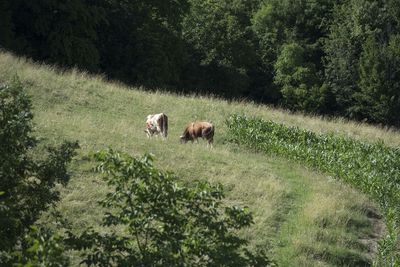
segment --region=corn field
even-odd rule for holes
[[[375,262],[375,266],[400,266],[400,244],[399,240],[400,208],[400,149],[386,146],[381,142],[369,143],[334,134],[319,134],[295,127],[290,127],[270,121],[235,114],[230,116],[226,121],[229,131],[229,141],[267,154],[285,157],[342,180],[368,195],[379,205],[386,224],[386,233],[379,243],[379,250]]]

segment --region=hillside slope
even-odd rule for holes
[[[86,159],[89,153],[109,146],[138,156],[148,151],[156,156],[155,164],[163,169],[172,171],[185,180],[205,179],[212,182],[222,182],[227,192],[227,202],[247,206],[254,212],[255,225],[240,234],[250,239],[250,246],[259,246],[269,250],[273,258],[282,266],[364,266],[370,264],[375,252],[376,240],[382,232],[381,225],[376,215],[374,205],[365,196],[329,177],[312,171],[279,157],[270,157],[240,148],[226,142],[228,132],[224,122],[228,115],[234,113],[244,113],[320,132],[332,132],[365,140],[382,140],[390,146],[400,146],[400,134],[394,131],[338,120],[329,121],[318,118],[310,118],[244,102],[229,102],[208,97],[192,96],[181,96],[158,92],[149,93],[142,90],[104,81],[101,77],[94,77],[75,70],[65,71],[19,59],[7,53],[0,53],[0,82],[9,82],[16,74],[26,87],[33,100],[37,136],[43,136],[42,143],[57,143],[64,139],[80,140],[81,149],[71,169],[73,176],[67,188],[63,189],[63,198],[58,207],[62,214],[71,221],[76,229],[89,225],[97,226],[101,212],[96,203],[107,190],[101,179],[90,172],[91,165]],[[179,136],[189,121],[212,120],[216,127],[215,146],[213,150],[206,149],[205,143],[179,145]],[[156,139],[148,140],[143,130],[146,114],[164,112],[169,116],[169,136],[167,140]],[[73,255],[75,262],[80,259]],[[50,218],[44,217],[44,222]]]

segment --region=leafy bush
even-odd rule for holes
[[[54,267],[69,266],[69,258],[64,254],[65,249],[63,237],[54,233],[49,228],[39,228],[33,225],[25,237],[22,244],[21,249],[13,252],[12,255],[15,260],[13,266],[19,267],[28,266],[39,266]]]
[[[237,230],[250,226],[253,221],[252,215],[245,209],[237,207],[226,207],[222,206],[223,190],[221,185],[211,185],[206,182],[199,182],[192,188],[186,187],[179,184],[173,174],[161,171],[153,167],[151,155],[136,159],[124,153],[109,150],[96,153],[95,158],[99,163],[97,170],[104,174],[108,185],[113,188],[100,203],[107,211],[104,216],[102,225],[105,233],[99,233],[92,229],[88,229],[78,236],[70,234],[69,242],[73,248],[84,251],[84,261],[87,265],[106,266],[114,265],[119,266],[266,266],[271,263],[264,254],[251,252],[245,248],[247,241],[237,236]]]
[[[27,240],[25,236],[44,210],[47,210],[49,206],[59,200],[59,192],[54,189],[57,183],[66,184],[69,178],[67,173],[66,166],[75,154],[75,150],[78,146],[77,142],[66,142],[57,148],[51,147],[38,159],[38,152],[33,149],[37,143],[36,139],[31,135],[32,129],[32,122],[31,103],[29,97],[25,94],[21,83],[16,81],[10,85],[0,84],[0,213],[0,262],[2,266],[10,264],[16,260],[14,252],[24,247]]]
[[[308,165],[316,169],[340,178],[371,196],[381,206],[387,227],[387,236],[381,241],[379,260],[384,265],[390,262],[400,263],[400,256],[396,246],[399,245],[400,199],[400,149],[388,147],[381,142],[371,144],[332,134],[318,134],[305,130],[255,118],[250,118],[240,115],[231,115],[226,122],[230,132],[231,141],[271,154],[282,156]]]

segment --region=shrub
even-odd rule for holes
[[[106,175],[105,179],[112,189],[100,203],[102,207],[106,209],[103,220],[104,233],[97,232],[92,229],[88,229],[78,236],[70,234],[69,242],[75,249],[84,250],[84,261],[87,265],[106,266],[114,265],[119,266],[266,266],[271,263],[263,253],[253,253],[245,248],[247,241],[237,236],[237,231],[252,224],[253,220],[251,213],[246,209],[235,207],[226,207],[222,206],[223,190],[221,185],[211,185],[206,182],[199,182],[193,187],[186,187],[178,183],[176,177],[171,173],[160,171],[153,166],[151,155],[146,155],[138,159],[122,153],[110,150],[96,153],[95,158],[99,163],[97,170]]]
[[[22,84],[16,80],[10,85],[0,84],[0,214],[0,262],[2,266],[8,265],[17,260],[14,253],[22,248],[27,241],[25,236],[44,210],[47,210],[49,206],[59,200],[59,192],[55,189],[56,183],[66,184],[68,180],[66,167],[75,154],[75,150],[78,146],[77,142],[65,142],[58,148],[51,147],[38,159],[38,151],[34,150],[38,140],[32,135],[32,122],[31,103],[29,97],[24,93]]]

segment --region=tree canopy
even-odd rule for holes
[[[181,92],[210,93],[230,98],[247,98],[258,102],[276,105],[293,110],[330,115],[338,115],[353,119],[399,126],[399,77],[397,69],[399,45],[400,5],[396,0],[303,0],[299,1],[289,0],[220,0],[155,0],[147,1],[103,0],[99,1],[81,0],[62,2],[44,0],[32,2],[19,0],[4,0],[0,5],[0,46],[15,53],[64,66],[77,66],[130,84]]]

